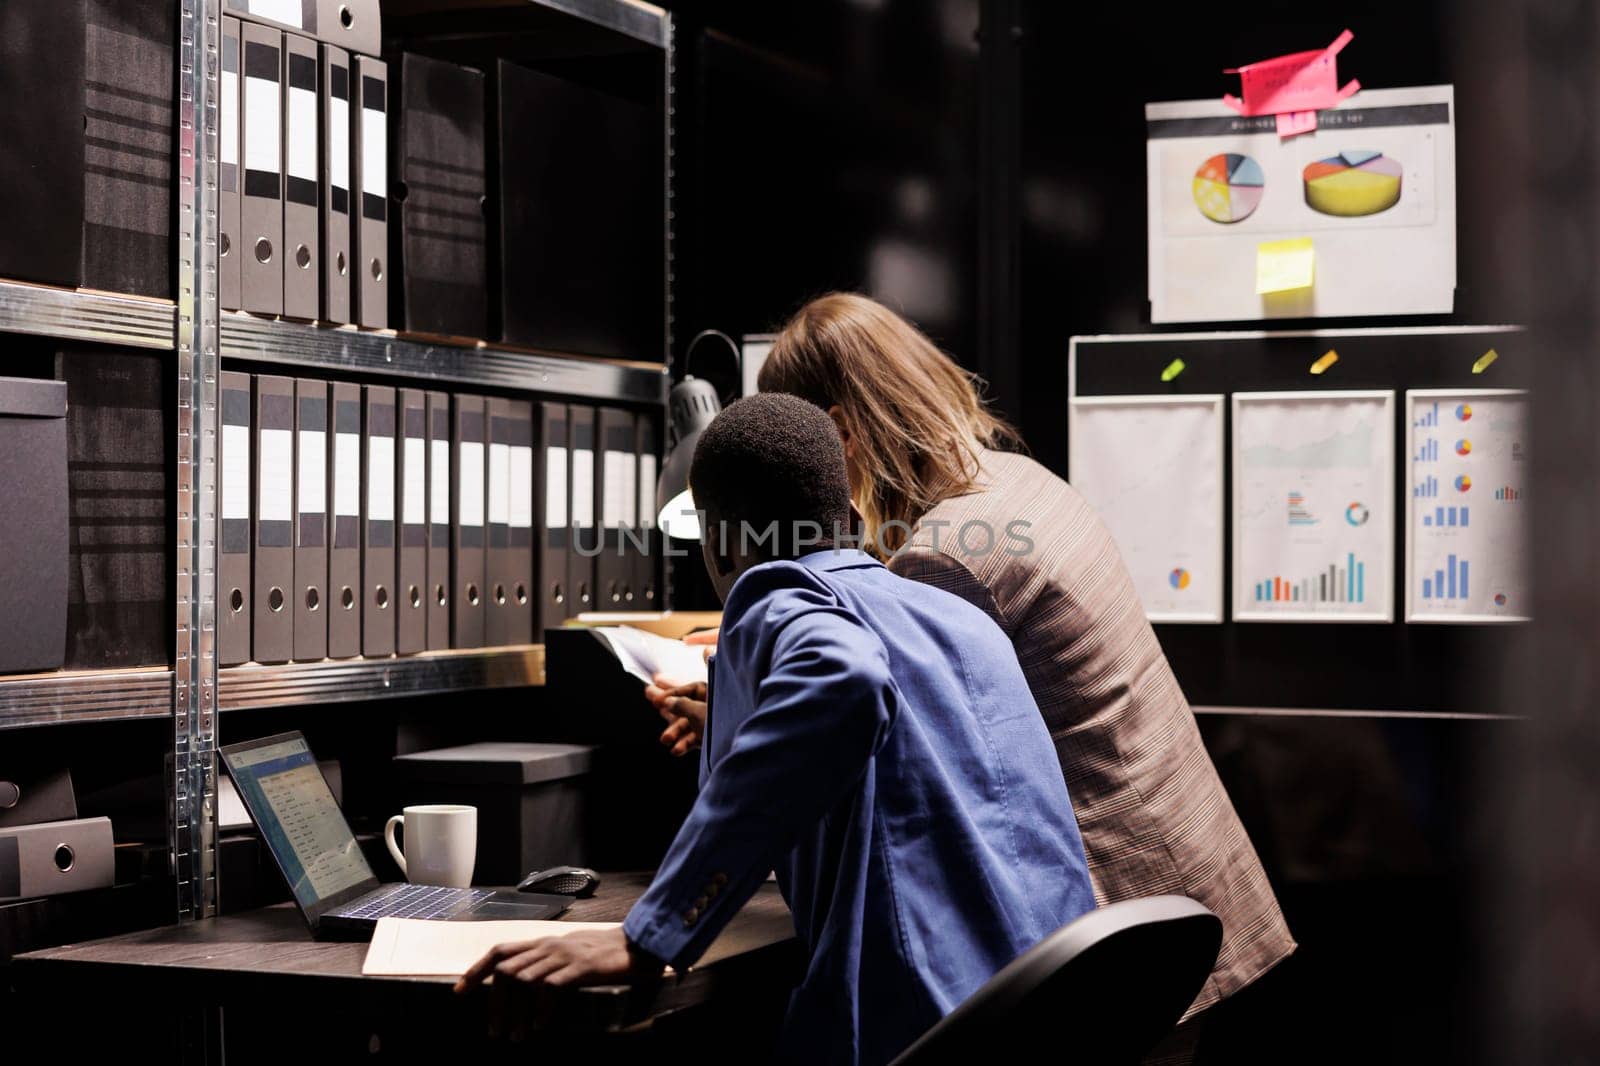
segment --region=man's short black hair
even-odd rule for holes
[[[690,483],[696,506],[726,524],[724,542],[730,551],[740,550],[741,525],[750,528],[753,542],[776,524],[776,541],[768,540],[759,549],[770,557],[785,558],[834,543],[836,529],[847,534],[851,531],[850,492],[843,446],[831,418],[817,406],[790,394],[762,393],[736,401],[718,415],[699,437],[691,464]],[[716,537],[719,531],[708,528],[706,537]]]

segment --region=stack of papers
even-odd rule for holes
[[[604,641],[620,661],[627,672],[646,683],[651,683],[657,673],[683,684],[707,681],[708,674],[704,658],[704,647],[690,645],[629,626],[595,627],[592,631]]]
[[[445,921],[384,917],[379,920],[362,968],[363,976],[440,976],[459,977],[494,947],[503,944],[564,935],[582,930],[601,930],[617,928],[620,923],[591,923],[564,921],[511,920],[507,921]]]

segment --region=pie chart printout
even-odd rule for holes
[[[1264,187],[1264,172],[1255,158],[1235,153],[1224,153],[1210,156],[1196,171],[1192,183],[1193,198],[1201,213],[1213,221],[1221,223],[1235,223],[1248,217],[1259,207]]]
[[[1358,217],[1379,214],[1400,201],[1404,168],[1399,162],[1376,151],[1348,150],[1338,155],[1319,160],[1306,166],[1302,174],[1306,204],[1318,213],[1337,217]]]

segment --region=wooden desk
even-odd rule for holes
[[[226,1016],[227,1061],[285,1061],[282,1055],[302,1049],[297,1064],[353,1054],[396,1060],[462,1061],[463,1054],[503,1057],[507,1046],[487,1042],[483,996],[455,997],[450,978],[363,977],[366,943],[314,942],[296,908],[286,905],[30,953],[14,959],[13,982],[42,1011],[71,1004],[79,1024],[115,1006],[133,1010],[123,1023],[144,1031],[186,1010],[204,1032],[187,1031],[179,1057],[211,1059],[221,1047],[221,1017]],[[614,986],[552,992],[535,1005],[540,1052],[552,1043],[579,1045],[590,1056],[598,1044],[612,1047],[598,1061],[625,1061],[656,1050],[660,1034],[682,1033],[687,1016],[772,1017],[799,976],[801,958],[787,907],[773,885],[766,885],[750,900],[692,970],[643,987]],[[562,918],[575,921],[620,921],[649,882],[648,874],[605,874],[595,898],[576,901]],[[695,1024],[697,1047],[709,1026]]]

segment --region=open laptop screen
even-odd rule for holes
[[[301,908],[314,915],[325,900],[365,882],[377,883],[303,736],[297,733],[268,739],[265,743],[231,747],[224,752],[230,772]]]

